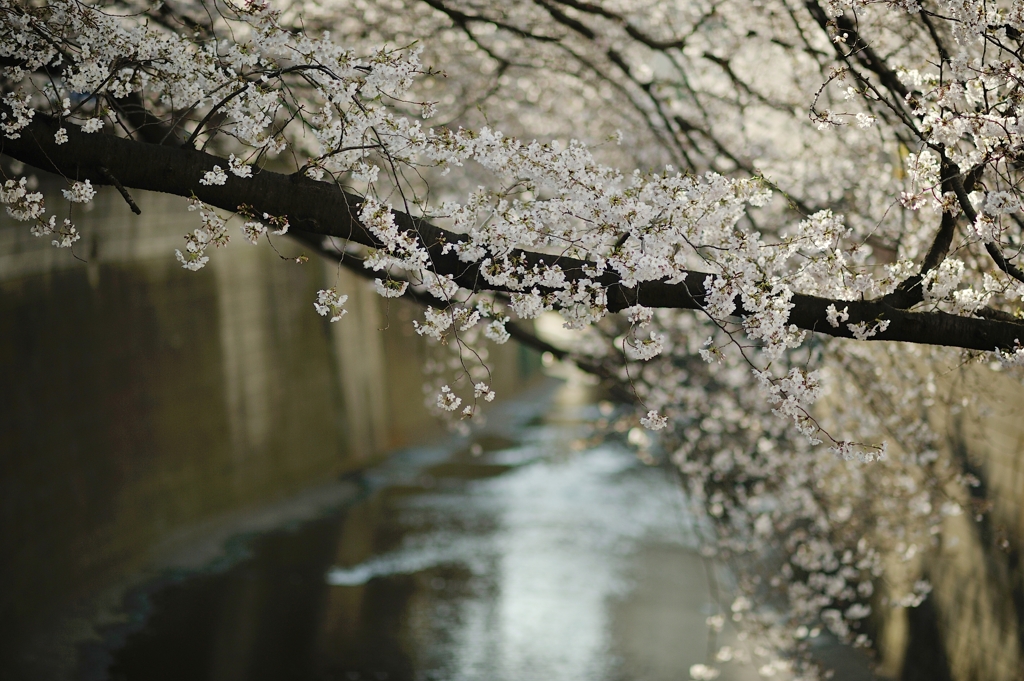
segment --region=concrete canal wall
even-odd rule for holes
[[[935,381],[935,401],[929,412],[932,427],[939,436],[939,456],[948,459],[955,469],[978,478],[977,487],[948,486],[949,498],[963,507],[963,514],[946,517],[934,546],[920,547],[918,558],[902,565],[906,582],[927,578],[934,588],[929,598],[919,608],[878,609],[884,614],[880,623],[880,671],[884,676],[909,681],[1019,681],[1024,678],[1024,568],[1020,562],[1024,545],[1024,387],[1018,374],[975,363],[964,363],[951,355],[940,362],[907,357],[905,361],[918,362],[921,382]]]

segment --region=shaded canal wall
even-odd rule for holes
[[[72,215],[83,235],[72,253],[30,236],[26,225],[0,216],[0,585],[0,661],[21,654],[22,643],[71,603],[144,566],[162,540],[220,517],[273,502],[371,463],[385,451],[432,436],[439,429],[423,405],[421,366],[428,350],[411,328],[415,307],[382,300],[353,275],[314,258],[302,266],[282,259],[265,244],[253,248],[232,230],[232,243],[211,253],[210,265],[195,274],[181,268],[172,255],[197,220],[180,199],[152,194],[136,196],[143,216],[133,216],[117,194],[100,192],[91,212]],[[525,383],[530,365],[512,343],[491,351],[495,387],[507,391]],[[312,304],[318,289],[334,285],[349,294],[348,315],[335,325],[315,314]],[[296,255],[302,249],[280,236],[274,243],[283,254]]]
[[[1024,566],[1020,563],[1024,542],[1024,388],[1019,375],[976,364],[961,365],[955,360],[921,365],[921,381],[936,382],[936,404],[931,410],[931,424],[940,437],[940,456],[949,458],[960,471],[978,478],[976,487],[949,486],[950,498],[963,507],[963,514],[946,518],[934,547],[921,547],[920,558],[907,566],[906,581],[927,578],[934,588],[929,598],[919,608],[888,610],[881,629],[881,671],[890,677],[913,681],[1019,681],[1024,678]]]

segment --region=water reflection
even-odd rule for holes
[[[474,456],[471,448],[415,450],[369,473],[366,481],[375,491],[342,513],[255,540],[251,558],[222,573],[199,575],[155,592],[146,629],[130,634],[108,668],[113,679],[359,679],[519,681],[533,679],[632,681],[686,678],[689,665],[706,661],[706,616],[712,611],[703,564],[675,482],[663,470],[642,466],[630,452],[609,445],[572,455],[568,445],[591,408],[563,401],[543,419],[528,420],[542,405],[532,400],[511,404],[492,418],[500,428],[481,438],[482,454]],[[721,679],[737,678],[740,670],[727,667]]]

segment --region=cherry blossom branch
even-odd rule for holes
[[[511,337],[522,345],[542,353],[550,353],[556,360],[571,362],[579,369],[600,379],[605,389],[618,400],[625,403],[634,403],[638,400],[636,392],[627,388],[611,368],[601,363],[586,358],[542,339],[523,324],[507,321],[505,327]],[[371,281],[378,277],[375,272],[364,267],[362,260],[332,248],[325,247],[324,238],[307,232],[293,231],[288,236],[316,252],[320,256],[338,264],[363,279]],[[409,286],[402,297],[424,307],[444,308],[450,303],[436,297],[428,291],[419,290]],[[408,280],[392,276],[397,281],[404,282]]]
[[[1024,273],[1006,258],[993,241],[986,241],[984,245],[988,253],[999,269],[1020,282],[1024,282]],[[958,176],[954,176],[951,181],[958,201],[968,219],[973,223],[979,218],[972,205],[962,179]]]
[[[225,210],[236,211],[241,204],[250,204],[258,212],[288,217],[293,229],[345,239],[376,249],[383,246],[358,219],[363,199],[324,182],[262,170],[249,178],[228,177],[223,184],[202,184],[196,180],[227,161],[204,151],[161,146],[104,134],[87,134],[70,128],[66,144],[53,142],[59,123],[39,113],[16,140],[3,139],[0,152],[40,169],[101,184],[110,184],[97,168],[105,167],[128,187],[195,198]],[[788,322],[801,329],[836,337],[856,338],[850,326],[888,321],[888,326],[870,339],[954,347],[978,351],[1013,350],[1024,336],[1024,324],[1002,320],[964,317],[938,311],[916,312],[898,308],[886,300],[838,300],[794,292]],[[597,263],[549,254],[516,250],[509,255],[530,267],[543,263],[560,266],[569,281],[591,279],[606,287],[609,311],[616,312],[637,304],[652,307],[701,310],[707,307],[706,272],[690,271],[682,283],[655,281],[632,287],[623,285],[616,274],[607,271],[595,277]],[[459,242],[464,237],[406,213],[394,212],[399,229],[412,231],[429,254],[433,270],[440,275],[452,275],[456,283],[471,291],[489,290],[513,292],[509,287],[490,285],[480,274],[481,262],[465,262],[444,246]],[[829,309],[845,309],[849,324],[831,326]],[[738,300],[735,315],[748,315]]]

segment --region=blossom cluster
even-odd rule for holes
[[[330,317],[330,322],[336,322],[341,320],[344,315],[348,313],[344,306],[348,299],[348,295],[339,294],[337,290],[332,288],[318,291],[317,298],[314,307],[318,314]]]
[[[185,269],[195,271],[204,267],[209,260],[205,250],[211,245],[219,247],[227,244],[229,237],[226,227],[226,221],[210,207],[193,197],[189,202],[189,211],[197,212],[200,218],[201,226],[185,236],[185,252],[175,249],[175,256]]]

